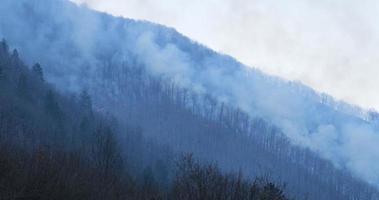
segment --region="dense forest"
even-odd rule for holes
[[[86,89],[77,94],[61,94],[45,81],[42,68],[38,63],[29,68],[20,60],[17,50],[10,53],[6,41],[1,41],[0,81],[1,101],[0,113],[1,175],[1,196],[6,199],[179,199],[286,199],[283,192],[277,186],[284,186],[283,180],[309,181],[313,184],[327,179],[323,178],[314,180],[301,164],[323,162],[325,173],[340,173],[325,161],[318,160],[316,156],[309,152],[292,149],[289,144],[283,144],[273,136],[257,134],[257,130],[266,131],[278,131],[258,119],[252,122],[240,111],[222,104],[218,108],[210,96],[198,101],[195,93],[191,98],[192,104],[187,104],[185,95],[190,92],[179,88],[169,81],[157,80],[143,72],[143,68],[135,67],[126,67],[127,72],[121,74],[125,82],[129,105],[123,105],[127,110],[112,111],[112,113],[123,115],[124,121],[120,122],[108,113],[100,112],[106,108],[94,109],[93,101]],[[276,166],[270,170],[260,168],[270,159],[276,159]],[[298,161],[286,158],[290,152],[303,155],[304,160]],[[288,177],[277,179],[280,168],[287,170]],[[334,196],[346,196],[338,190],[347,186],[342,185],[335,188]],[[335,179],[330,184],[339,184],[347,178],[341,173],[342,180]],[[241,163],[239,173],[232,162],[230,157],[237,163]],[[297,195],[288,187],[288,195],[307,197],[306,195]],[[215,161],[223,167],[220,169],[209,161]],[[241,132],[252,131],[248,138]],[[356,188],[360,196],[364,191],[360,188]],[[139,112],[147,108],[150,112]],[[113,76],[109,79],[122,80]],[[249,172],[244,178],[242,172]],[[201,112],[203,107],[209,110]],[[175,142],[177,146],[168,145]],[[108,102],[113,105],[118,102]],[[280,147],[281,151],[274,152]],[[345,193],[350,195],[350,190]]]
[[[281,200],[287,199],[281,190],[274,184],[265,179],[250,180],[239,174],[225,174],[214,164],[199,164],[195,158],[190,154],[179,156],[172,160],[163,162],[160,158],[167,159],[175,157],[170,151],[166,149],[166,155],[154,155],[156,151],[165,152],[164,148],[153,144],[142,138],[142,130],[138,127],[132,127],[119,129],[117,123],[111,116],[104,116],[93,110],[91,98],[85,90],[77,96],[66,97],[60,94],[44,80],[43,70],[39,64],[33,65],[30,69],[23,64],[16,49],[10,55],[7,43],[3,40],[0,44],[0,199],[107,199],[189,199],[254,199],[265,200],[274,199]],[[143,167],[133,159],[149,153],[155,159],[155,163]]]
[[[202,95],[177,85],[174,81],[163,76],[153,76],[148,73],[145,66],[137,61],[119,63],[109,60],[101,64],[94,77],[99,83],[89,88],[95,99],[95,106],[112,114],[119,120],[120,124],[133,125],[137,124],[144,128],[145,136],[160,144],[167,145],[175,152],[191,152],[203,162],[216,161],[224,171],[236,171],[240,170],[250,177],[268,177],[278,183],[285,183],[287,193],[300,199],[377,199],[379,194],[376,188],[353,176],[346,170],[336,168],[333,164],[306,148],[301,148],[292,144],[279,128],[260,118],[253,118],[233,105],[218,101],[210,95]]]
[[[204,199],[292,199],[374,200],[379,199],[379,191],[375,185],[376,175],[375,167],[358,168],[374,162],[371,158],[377,154],[369,148],[361,149],[352,157],[345,150],[363,140],[353,140],[366,134],[356,134],[364,129],[370,137],[379,127],[372,119],[366,119],[359,109],[334,100],[330,97],[320,95],[303,85],[268,76],[255,69],[248,68],[230,57],[219,54],[189,39],[172,29],[151,23],[112,16],[75,5],[65,0],[4,0],[0,5],[0,37],[5,37],[11,46],[20,50],[11,52],[5,41],[1,42],[0,67],[0,139],[1,149],[0,190],[5,199]]]

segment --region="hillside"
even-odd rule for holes
[[[250,177],[267,176],[276,182],[283,182],[287,184],[286,190],[290,196],[312,199],[378,199],[378,190],[366,182],[376,184],[378,179],[375,147],[378,127],[367,117],[365,112],[353,106],[337,101],[326,95],[322,95],[303,85],[268,76],[256,69],[248,68],[230,57],[219,54],[186,38],[172,29],[147,22],[118,18],[77,6],[66,1],[26,0],[15,1],[5,0],[0,7],[2,15],[0,19],[0,36],[8,39],[11,45],[19,49],[27,63],[39,62],[44,66],[46,81],[53,83],[61,93],[78,93],[85,88],[92,97],[95,112],[115,116],[121,128],[130,127],[141,127],[145,136],[155,144],[171,149],[174,153],[191,152],[203,162],[217,162],[223,171],[234,171],[241,170]],[[147,162],[137,154],[131,154],[141,163]],[[127,148],[129,143],[121,143],[120,147]],[[162,152],[147,148],[146,152]],[[355,146],[365,147],[356,152]]]
[[[223,174],[215,164],[200,165],[191,154],[172,160],[167,160],[174,156],[170,151],[143,138],[139,128],[125,127],[121,130],[112,118],[103,116],[92,110],[91,99],[86,91],[82,92],[79,97],[65,97],[56,92],[54,88],[44,81],[43,70],[39,64],[35,64],[31,69],[27,68],[19,58],[16,49],[9,55],[7,44],[3,40],[0,45],[0,199],[44,199],[48,200],[73,199],[109,200],[118,199],[258,199],[276,199],[283,200],[287,199],[279,188],[267,180],[258,180],[253,181],[242,177],[242,174]],[[143,162],[137,158],[146,158]]]

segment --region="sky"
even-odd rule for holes
[[[99,0],[71,0],[77,3],[86,5],[91,8],[118,16],[130,18],[147,20],[172,27],[187,36],[215,50],[232,56],[246,65],[258,68],[267,73],[287,79],[299,81],[321,92],[327,93],[337,98],[367,109],[374,109],[379,110],[379,1],[375,0],[233,0]]]

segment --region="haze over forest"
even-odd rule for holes
[[[244,65],[235,58],[211,49],[167,26],[147,21],[120,17],[91,9],[97,1],[88,2],[90,7],[78,5],[68,0],[3,0],[0,7],[0,81],[0,199],[200,199],[242,199],[263,200],[308,199],[375,200],[379,198],[379,113],[334,98],[297,81],[292,81],[267,74],[259,68]]]

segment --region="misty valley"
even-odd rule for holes
[[[92,10],[65,0],[1,0],[0,5],[0,71],[0,200],[59,200],[68,199],[113,200],[117,199],[222,200],[378,200],[379,196],[378,151],[370,151],[379,141],[379,113],[369,112],[319,93],[300,83],[288,81],[267,75],[257,69],[247,67],[227,55],[220,54],[187,38],[171,28],[149,22],[122,18]],[[367,146],[357,152],[355,146]]]

